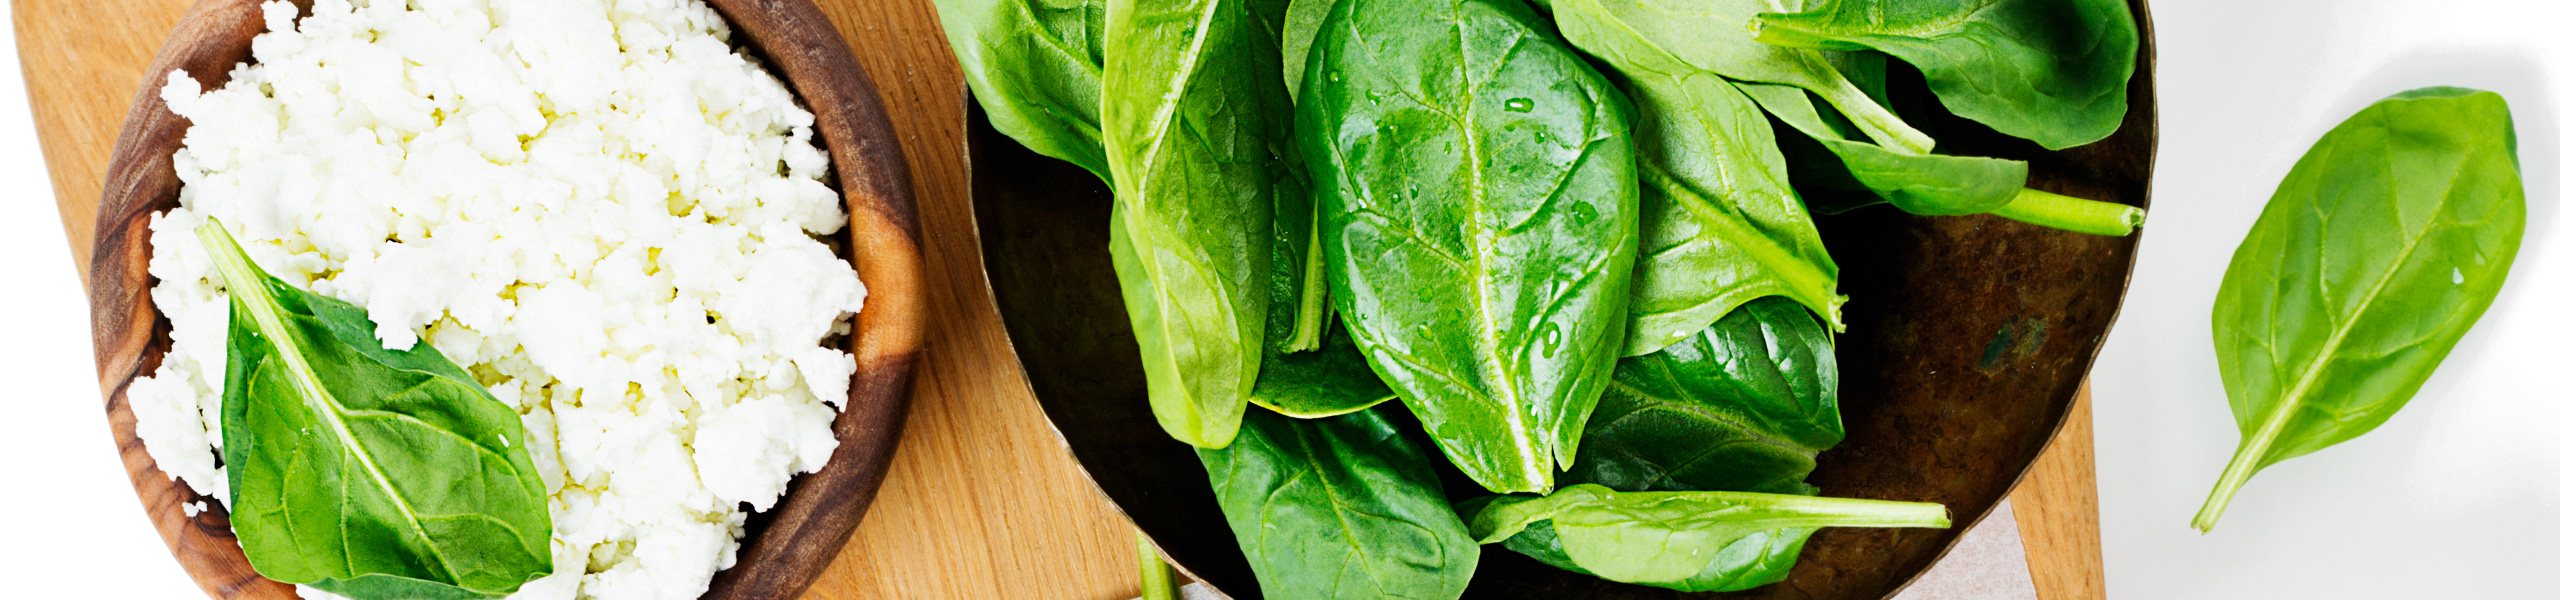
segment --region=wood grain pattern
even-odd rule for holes
[[[1125,599],[1136,594],[1130,524],[1077,468],[1031,397],[987,293],[969,204],[962,83],[928,0],[817,0],[819,6],[867,67],[906,150],[923,237],[929,353],[918,367],[913,402],[902,441],[867,519],[804,598],[1000,598]],[[23,66],[61,217],[81,273],[86,278],[96,203],[115,134],[142,81],[147,63],[191,2],[187,0],[12,0]],[[2063,469],[2056,459],[2086,455],[2088,439],[2065,430],[2016,496],[2022,528],[2033,539],[2049,517],[2027,509],[2033,489],[2060,485],[2094,497],[2093,480],[2080,476],[2045,476],[2050,471],[2089,473],[2084,457],[2078,469]],[[2086,532],[2062,546],[2097,557],[2094,514],[2062,528]],[[2030,560],[2041,583],[2062,561],[2048,559],[2052,546],[2029,541]],[[2087,571],[2063,574],[2068,580],[2099,581],[2093,559]]]
[[[2084,382],[2071,414],[2043,455],[2010,496],[2039,600],[2105,600],[2101,554],[2097,492],[2094,486],[2094,442],[2092,428],[2092,397]]]

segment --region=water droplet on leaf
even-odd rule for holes
[[[1530,112],[1536,106],[1533,100],[1526,98],[1513,98],[1505,101],[1505,108],[1511,112],[1522,113]]]

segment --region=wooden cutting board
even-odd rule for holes
[[[967,193],[963,84],[928,0],[816,0],[870,70],[907,150],[923,227],[932,310],[931,347],[918,378],[906,432],[889,475],[861,529],[806,597],[811,599],[948,598],[1122,599],[1137,595],[1135,530],[1082,474],[1033,399],[1015,360],[984,278]],[[102,177],[116,133],[135,93],[160,82],[142,71],[190,0],[16,0],[14,25],[31,102],[62,221],[84,278]],[[2046,600],[2103,599],[2088,396],[2085,391],[2068,425],[2011,498],[2039,595]]]

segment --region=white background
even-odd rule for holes
[[[2162,131],[2150,221],[2124,311],[2093,378],[2105,570],[2112,598],[2560,598],[2560,384],[2560,317],[2560,256],[2554,256],[2552,217],[2560,213],[2554,69],[2560,66],[2560,4],[2546,0],[2224,0],[2161,2],[2155,10]],[[2240,440],[2222,390],[2211,339],[2210,310],[2223,270],[2283,175],[2323,132],[2373,101],[2408,88],[2456,84],[2500,92],[2513,109],[2529,206],[2525,242],[2501,296],[2413,401],[2390,422],[2362,438],[2268,468],[2241,490],[2211,535],[2186,527]]]
[[[0,30],[0,128],[0,210],[9,211],[0,218],[0,383],[0,485],[0,598],[202,598],[144,517],[112,442],[99,395],[89,339],[86,300],[55,205],[53,191],[37,144],[12,27]],[[0,2],[0,21],[6,21],[10,6]]]
[[[2550,244],[2560,132],[2551,102],[2560,98],[2560,4],[2544,0],[2161,0],[2155,8],[2162,140],[2151,220],[2126,308],[2094,377],[2105,566],[2112,598],[2560,598],[2560,386],[2551,375],[2560,369],[2560,314],[2536,307],[2560,307],[2560,258]],[[2427,85],[2462,85],[2502,92],[2514,108],[2531,209],[2526,242],[2502,297],[2414,401],[2387,425],[2360,439],[2267,469],[2240,493],[2214,533],[2200,536],[2186,526],[2239,439],[2219,385],[2210,337],[2209,310],[2223,267],[2283,174],[2321,133],[2376,98]],[[0,220],[0,357],[10,410],[0,425],[0,576],[9,597],[186,598],[198,595],[148,525],[116,459],[98,401],[83,296],[53,204],[16,68],[0,76],[0,200],[17,212]],[[16,66],[15,41],[0,29],[0,66]]]

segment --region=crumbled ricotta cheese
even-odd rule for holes
[[[536,468],[552,494],[556,575],[528,584],[514,599],[670,599],[699,597],[716,571],[733,565],[747,507],[772,507],[791,476],[823,467],[836,443],[829,424],[847,397],[853,359],[820,343],[845,334],[866,293],[853,270],[821,240],[847,224],[838,195],[826,184],[828,157],[812,145],[812,119],[779,81],[727,44],[727,25],[698,0],[317,0],[306,18],[286,1],[264,5],[267,32],[254,39],[255,62],[235,68],[226,87],[208,92],[182,72],[171,72],[161,98],[193,125],[172,163],[183,182],[179,207],[153,220],[152,299],[173,323],[173,343],[158,371],[128,388],[139,431],[161,468],[201,492],[228,501],[227,478],[217,461],[229,305],[192,228],[218,217],[260,266],[288,282],[365,307],[387,348],[430,342],[522,415]]]

